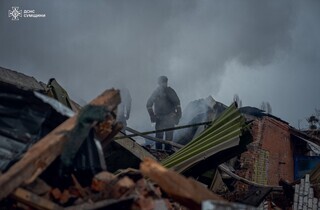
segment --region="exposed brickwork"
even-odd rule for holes
[[[242,154],[240,160],[242,164],[242,169],[237,171],[237,174],[245,178],[261,184],[278,185],[280,178],[282,178],[292,183],[294,172],[293,151],[290,137],[289,126],[286,124],[269,117],[265,117],[261,119],[257,119],[254,121],[251,129],[253,137],[253,142],[248,147],[248,151]],[[236,187],[240,190],[245,190],[246,186],[242,184],[238,183]]]
[[[262,149],[269,152],[268,177],[268,185],[278,185],[280,178],[282,178],[290,182],[294,181],[294,172],[293,149],[292,143],[290,140],[290,135],[289,126],[286,124],[269,117],[265,117],[263,120],[264,129],[263,130],[263,135],[261,143]]]

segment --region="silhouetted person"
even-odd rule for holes
[[[132,99],[129,90],[126,88],[120,88],[120,92],[121,102],[118,106],[117,113],[117,121],[121,122],[123,125],[123,132],[127,124],[127,120],[128,120],[130,116],[131,106]]]
[[[181,117],[181,112],[180,101],[176,93],[172,88],[167,86],[168,79],[165,75],[158,78],[158,86],[147,101],[147,109],[152,123],[155,122],[155,129],[158,130],[174,127],[176,125],[177,125]],[[164,134],[166,140],[171,141],[173,137],[173,131],[162,132],[156,133],[156,137],[163,140]],[[162,143],[156,142],[156,149],[162,149]],[[166,144],[165,147],[166,150],[171,150],[171,145]]]

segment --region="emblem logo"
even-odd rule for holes
[[[19,7],[12,7],[12,10],[9,10],[8,13],[8,17],[12,17],[12,20],[16,21],[19,20],[19,17],[22,17],[22,10],[19,10]]]

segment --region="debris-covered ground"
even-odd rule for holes
[[[253,107],[244,107],[238,108],[235,102],[228,107],[217,103],[211,107],[210,112],[204,111],[199,118],[197,114],[188,125],[174,128],[188,131],[170,143],[151,136],[153,132],[141,133],[129,127],[125,128],[129,134],[123,132],[123,125],[117,121],[116,111],[121,99],[119,91],[114,89],[106,90],[82,108],[71,100],[66,92],[54,78],[46,84],[37,82],[34,78],[9,70],[1,68],[2,76],[0,85],[0,209],[145,209],[217,209],[221,208],[238,209],[315,209],[320,208],[319,195],[319,186],[320,140],[319,136],[300,131],[290,126],[287,122]],[[157,150],[141,145],[134,141],[134,135],[173,146],[173,150],[167,151]]]

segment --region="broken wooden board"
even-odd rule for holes
[[[63,207],[60,206],[52,202],[33,193],[21,188],[18,188],[13,192],[11,196],[15,199],[24,204],[33,208],[33,209],[50,210],[63,210]]]
[[[24,154],[23,158],[13,165],[7,172],[0,176],[0,184],[1,188],[0,195],[0,200],[9,195],[12,191],[18,187],[27,180],[33,180],[41,174],[61,153],[63,149],[65,143],[68,139],[65,133],[73,129],[76,124],[77,114],[67,120],[56,128],[51,132],[40,140],[34,145]],[[104,106],[111,111],[115,110],[115,109],[120,102],[120,96],[119,91],[112,89],[104,92],[90,103],[91,105]]]
[[[159,185],[165,192],[178,202],[187,207],[191,209],[201,209],[201,202],[205,200],[222,200],[224,199],[208,190],[207,188],[200,183],[194,180],[189,178],[185,178],[185,177],[171,170],[166,169],[161,165],[155,161],[147,157],[140,165],[140,170],[143,175],[149,177],[153,181]]]

